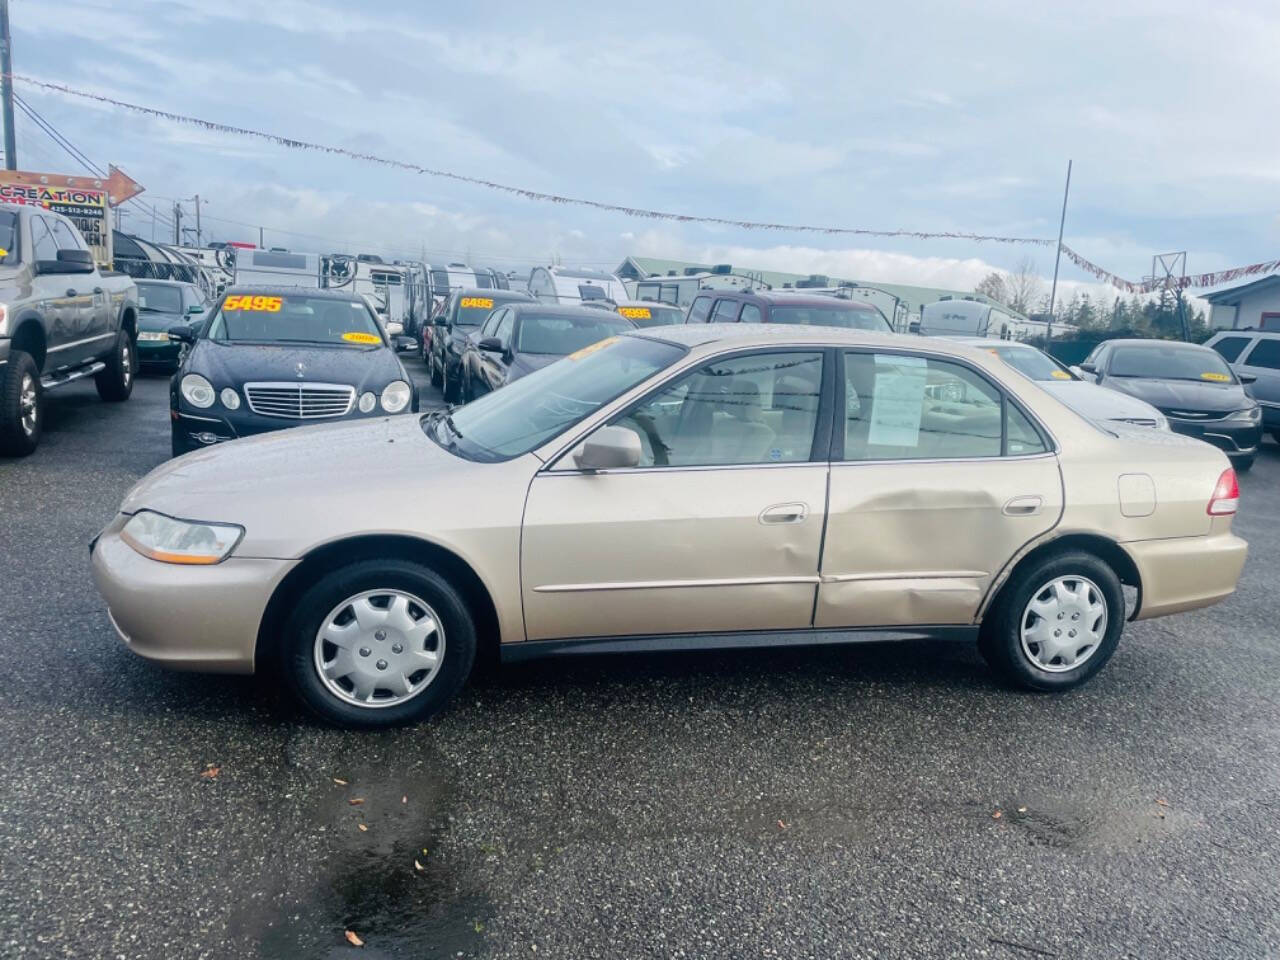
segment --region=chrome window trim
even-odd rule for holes
[[[1056,452],[1049,451],[1040,453],[1003,456],[960,457],[938,458],[900,458],[856,460],[831,460],[830,467],[857,467],[865,465],[906,464],[912,465],[938,463],[959,463],[1025,461],[1040,459],[1056,459]]]
[[[583,470],[576,468],[551,470],[544,467],[541,472],[549,476],[604,476],[608,475],[625,476],[656,473],[695,472],[710,471],[800,468],[819,468],[825,470],[831,465],[828,461],[807,461],[775,462],[752,464],[678,465],[654,465],[642,467],[595,470]]]

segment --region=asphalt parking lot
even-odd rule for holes
[[[100,404],[91,383],[50,393],[44,443],[31,458],[0,462],[3,691],[0,714],[0,954],[7,958],[616,957],[1261,957],[1280,953],[1280,592],[1274,588],[1280,542],[1280,448],[1270,442],[1243,486],[1237,529],[1253,548],[1238,594],[1220,607],[1129,627],[1112,664],[1084,689],[1056,697],[1014,693],[997,685],[970,646],[929,642],[670,656],[599,657],[507,667],[479,679],[433,724],[375,734],[331,731],[301,716],[270,680],[163,673],[118,644],[89,576],[86,547],[131,484],[168,456],[167,377],[143,376],[128,404]],[[407,362],[425,388],[422,364]]]

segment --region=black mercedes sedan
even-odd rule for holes
[[[461,364],[463,401],[467,402],[558,360],[635,327],[634,322],[611,311],[577,306],[544,305],[533,303],[513,303],[493,312],[480,329],[468,342]]]
[[[509,303],[534,301],[532,295],[523,291],[474,288],[454,290],[443,308],[434,318],[430,342],[428,363],[432,385],[440,387],[445,401],[454,404],[460,399],[462,391],[461,359],[468,343],[494,310]]]
[[[1243,386],[1255,379],[1250,376],[1237,376],[1217,352],[1207,347],[1179,342],[1152,340],[1120,339],[1102,342],[1078,368],[1081,375],[1106,387],[1137,397],[1158,408],[1174,431],[1208,441],[1226,453],[1237,471],[1246,471],[1252,466],[1262,436],[1261,408]]]
[[[279,429],[334,420],[368,418],[418,411],[418,395],[389,338],[362,297],[351,293],[317,289],[256,287],[228,289],[198,333],[185,326],[174,326],[168,333],[191,347],[169,386],[173,456],[220,442]]]

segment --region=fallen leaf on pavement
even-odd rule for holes
[[[353,806],[357,806],[365,803],[364,798],[357,797],[348,799],[349,804]]]
[[[217,777],[220,772],[220,767],[213,765],[209,765],[205,770],[200,773],[200,778],[212,779]]]
[[[359,947],[364,947],[364,942],[354,931],[346,930],[345,933],[345,937],[348,942],[354,946]]]
[[[420,872],[424,872],[425,868],[423,866],[419,861],[415,859],[414,862],[415,869]]]
[[[1003,814],[1001,810],[997,809],[992,813],[992,819],[998,819],[1002,818]]]
[[[1155,798],[1155,803],[1163,807],[1168,807],[1169,805],[1168,801],[1164,799],[1160,798]]]
[[[358,829],[362,832],[367,832],[368,826],[363,823],[358,824]]]
[[[777,822],[777,825],[780,830],[784,830],[788,828],[788,826],[783,820],[779,819]]]
[[[344,779],[338,778],[333,778],[333,782],[337,785],[342,786],[348,785],[348,781]]]

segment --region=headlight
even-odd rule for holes
[[[360,412],[367,413],[373,410],[377,402],[377,398],[373,392],[365,392],[360,396],[358,406]]]
[[[132,516],[121,531],[121,538],[140,554],[156,561],[176,564],[207,565],[219,563],[232,551],[244,533],[244,529],[237,525],[191,522],[176,519],[151,511],[143,510]]]
[[[167,332],[159,331],[140,331],[137,336],[137,340],[141,342],[146,341],[169,341],[170,337]]]
[[[1255,404],[1254,406],[1237,411],[1229,415],[1226,419],[1236,421],[1243,421],[1251,423],[1257,423],[1261,421],[1262,416],[1261,407]]]
[[[232,388],[228,387],[223,389],[219,395],[222,403],[227,409],[234,410],[238,409],[241,402],[238,393]]]
[[[207,408],[213,405],[216,396],[212,384],[203,376],[196,374],[188,374],[181,380],[180,391],[183,397],[193,406],[200,408]]]
[[[389,413],[397,413],[404,409],[409,404],[411,397],[411,388],[406,382],[398,380],[387,385],[382,392],[380,398],[383,409]]]
[[[1155,429],[1168,431],[1171,429],[1168,420],[1162,414],[1156,417]]]

